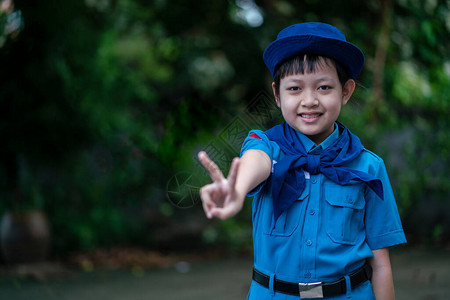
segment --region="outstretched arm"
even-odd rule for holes
[[[247,193],[269,177],[271,168],[271,162],[269,156],[264,152],[260,150],[247,150],[240,159],[236,157],[233,161],[227,178],[225,178],[223,174],[216,164],[211,160],[205,152],[201,151],[198,155],[199,160],[209,173],[212,180],[211,184],[206,185],[201,188],[200,193],[204,210],[208,218],[216,217],[222,219],[226,219],[235,215],[241,210]]]
[[[382,249],[378,249],[373,251],[374,257],[369,260],[369,262],[373,269],[373,273],[372,282],[374,294],[377,300],[394,300],[395,298],[393,279],[388,248],[384,248]]]

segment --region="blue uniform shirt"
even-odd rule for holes
[[[298,200],[274,222],[273,204],[270,177],[248,194],[254,196],[252,217],[253,223],[254,267],[260,271],[281,280],[293,282],[331,282],[351,273],[361,267],[369,257],[373,257],[372,250],[388,247],[406,242],[394,197],[383,160],[365,148],[357,158],[345,166],[354,169],[369,173],[382,181],[385,200],[380,199],[364,182],[353,182],[345,186],[337,184],[326,178],[323,174],[311,175],[305,171],[306,187]],[[258,149],[264,151],[270,158],[273,165],[284,156],[278,145],[272,141],[261,130],[253,130],[243,143],[241,154],[250,149]],[[303,134],[297,132],[308,153],[313,153],[329,146],[340,135],[336,125],[336,130],[318,146]],[[251,291],[256,287],[253,282]]]

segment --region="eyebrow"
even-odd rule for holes
[[[324,76],[326,77],[321,77],[316,80],[316,82],[328,81],[332,81],[335,80],[331,77]]]
[[[326,76],[322,77],[321,77],[313,81],[317,82],[330,81],[334,81],[333,78]],[[293,78],[289,79],[288,78],[287,82],[292,82],[296,83],[303,82],[304,80]]]

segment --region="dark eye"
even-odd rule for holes
[[[320,90],[327,90],[331,89],[331,86],[323,85],[324,86],[320,86],[319,89]]]
[[[291,87],[287,90],[293,91],[297,91],[301,89],[298,87]]]

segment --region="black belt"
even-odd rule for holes
[[[316,283],[296,283],[284,281],[276,279],[274,280],[273,287],[275,291],[291,295],[299,296],[302,298],[320,298],[331,297],[339,295],[346,294],[346,285],[345,278],[342,278],[336,281],[327,283],[318,282]],[[352,290],[353,289],[372,278],[372,268],[367,262],[365,265],[350,275],[349,276]],[[267,275],[253,268],[253,280],[264,287],[269,288],[270,277]]]

